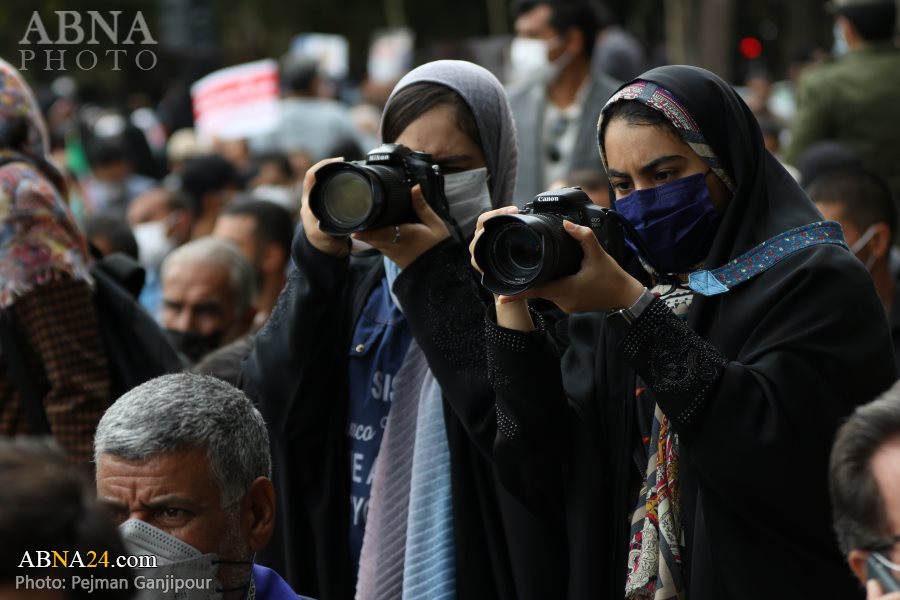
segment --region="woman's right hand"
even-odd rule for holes
[[[306,173],[304,177],[302,203],[300,211],[304,234],[312,246],[324,253],[339,257],[347,256],[350,251],[350,245],[348,241],[348,236],[333,236],[321,231],[319,227],[319,221],[309,208],[309,193],[315,182],[315,172],[323,166],[330,163],[343,161],[343,157],[325,159],[312,166]]]
[[[502,327],[522,331],[531,331],[535,328],[525,300],[500,303],[498,294],[494,294],[494,299],[497,317],[497,324]],[[494,216],[508,214],[515,214],[519,210],[514,206],[501,208],[486,212],[479,216],[477,220],[475,233],[469,248],[472,266],[480,273],[484,274],[476,261],[474,255],[474,248],[483,231],[485,221]]]

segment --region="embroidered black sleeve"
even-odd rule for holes
[[[394,290],[420,344],[428,355],[433,371],[446,369],[446,376],[461,377],[469,381],[484,379],[485,358],[484,353],[483,329],[479,327],[486,303],[468,260],[468,256],[463,247],[450,238],[428,251],[401,272],[394,285]]]
[[[558,398],[563,398],[558,353],[547,331],[543,316],[533,309],[529,309],[535,326],[534,330],[526,332],[509,329],[497,325],[495,306],[490,306],[485,321],[485,338],[487,350],[488,378],[497,395],[495,406],[498,430],[507,441],[517,441],[524,429],[526,437],[537,439],[549,424],[548,413],[562,406]]]
[[[633,324],[623,341],[624,353],[636,371],[655,393],[659,405],[671,420],[682,427],[689,428],[697,424],[727,365],[727,359],[720,354],[716,348],[704,340],[670,310],[663,301],[656,299]]]

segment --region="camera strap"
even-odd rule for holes
[[[823,244],[833,244],[848,249],[840,225],[833,221],[820,221],[794,228],[765,241],[719,268],[712,270],[698,270],[689,275],[688,287],[696,293],[706,296],[721,294],[767,270],[782,260],[808,247]]]
[[[668,284],[677,287],[681,287],[682,283],[676,275],[667,273],[658,267],[644,240],[636,230],[632,223],[625,218],[622,214],[612,209],[608,209],[607,214],[614,218],[616,222],[620,224],[625,234],[636,247],[641,258],[646,264],[650,266],[654,273],[658,278],[660,283]]]

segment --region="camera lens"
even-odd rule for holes
[[[578,271],[583,256],[580,245],[568,235],[563,227],[563,217],[558,214],[536,214],[498,215],[486,221],[484,234],[475,246],[474,255],[477,262],[484,267],[483,284],[491,291],[502,294],[517,294],[542,283],[573,274]]]
[[[541,269],[543,256],[543,245],[540,235],[533,229],[524,223],[516,222],[507,225],[497,232],[493,239],[491,255],[494,267],[501,277],[510,282],[526,283],[537,276]]]
[[[342,228],[349,229],[357,227],[366,221],[372,211],[373,205],[373,196],[370,182],[361,174],[351,170],[346,170],[337,173],[327,180],[322,191],[322,206],[331,221]]]
[[[503,269],[515,277],[526,277],[540,267],[543,252],[540,236],[532,229],[524,225],[513,225],[498,234],[495,242],[498,253],[497,258]]]

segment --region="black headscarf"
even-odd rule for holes
[[[693,118],[721,165],[736,185],[705,263],[710,269],[721,266],[764,241],[790,229],[823,219],[815,207],[792,177],[765,148],[761,131],[753,113],[731,86],[713,73],[698,67],[675,65],[656,68],[646,72],[635,80],[651,82],[670,92]],[[603,144],[604,122],[601,115],[598,131],[601,148]],[[604,110],[617,101],[615,95]]]

